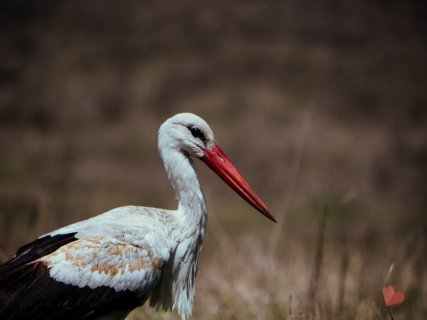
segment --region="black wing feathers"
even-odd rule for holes
[[[50,277],[48,268],[38,259],[53,252],[65,244],[78,240],[75,236],[76,232],[52,236],[45,236],[19,248],[15,257],[0,266],[0,320],[9,320],[31,319],[36,320],[55,320],[96,319],[100,317],[114,314],[123,320],[130,311],[147,301],[148,295],[142,296],[128,290],[117,292],[112,288],[106,286],[102,286],[94,289],[69,285],[57,281]]]
[[[94,319],[114,313],[123,314],[123,318],[132,310],[140,305],[144,302],[139,299],[137,294],[130,291],[125,291],[117,292],[112,288],[104,286],[93,289],[86,287],[82,288],[62,283],[50,278],[48,270],[43,263],[37,262],[25,266],[21,268],[8,279],[0,284],[0,319],[5,320],[31,319],[38,320],[50,320],[59,319],[63,320],[86,319]]]
[[[78,240],[74,237],[76,233],[70,233],[68,234],[60,234],[53,236],[45,236],[29,243],[19,248],[15,256],[15,257],[1,265],[0,266],[0,284],[3,277],[8,276],[8,272],[11,272],[16,269],[28,263],[36,260],[40,258],[53,252],[65,244]]]

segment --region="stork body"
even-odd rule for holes
[[[149,300],[150,306],[167,310],[177,309],[183,320],[189,318],[191,314],[198,264],[198,259],[204,237],[207,219],[207,207],[194,166],[193,159],[200,158],[237,192],[259,211],[274,221],[266,207],[233,166],[215,143],[212,132],[204,120],[192,114],[179,114],[165,121],[159,131],[159,151],[169,178],[177,196],[178,210],[170,210],[133,206],[120,207],[86,220],[55,230],[20,248],[14,258],[0,266],[0,319],[8,320],[17,319],[124,319],[130,311]]]

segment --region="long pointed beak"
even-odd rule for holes
[[[210,149],[204,149],[205,155],[201,160],[210,168],[225,182],[245,200],[257,210],[269,219],[275,222],[277,221],[270,213],[268,208],[237,169],[217,144]]]

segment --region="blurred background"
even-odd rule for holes
[[[12,257],[17,247],[52,229],[128,204],[173,208],[177,205],[157,152],[157,129],[164,120],[178,112],[193,112],[203,117],[214,130],[218,142],[266,202],[279,222],[275,225],[257,213],[200,163],[198,167],[210,211],[207,237],[201,259],[194,310],[194,319],[388,319],[380,292],[386,283],[407,294],[405,303],[392,308],[395,319],[427,319],[427,167],[427,25],[425,1],[312,1],[308,0],[258,1],[89,1],[6,1],[0,2],[0,261]],[[131,319],[180,319],[176,313],[160,313],[145,307],[132,313]]]

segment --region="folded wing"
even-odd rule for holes
[[[96,319],[103,316],[114,315],[118,319],[123,319],[132,309],[143,304],[149,297],[152,289],[159,280],[165,257],[157,254],[148,246],[139,244],[137,245],[111,238],[100,236],[78,239],[74,233],[43,237],[19,249],[16,256],[11,260],[0,266],[0,319]]]

